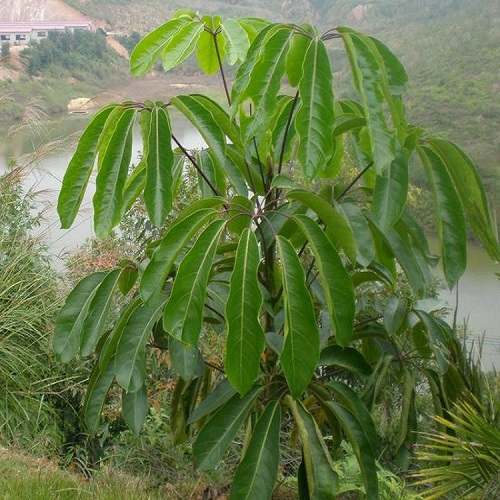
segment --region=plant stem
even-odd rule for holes
[[[369,169],[369,168],[373,166],[374,162],[370,162],[354,179],[338,197],[336,201],[340,201],[361,178]]]
[[[215,187],[202,170],[194,158],[182,145],[172,133],[172,139],[181,150],[185,156],[186,156],[207,184],[214,194],[214,195],[222,197],[222,195],[219,190]]]
[[[295,95],[290,113],[288,117],[287,123],[285,129],[283,140],[281,148],[278,169],[278,174],[280,174],[282,170],[284,155],[286,143],[287,138],[293,115],[297,102],[298,102],[299,92],[297,91]]]
[[[229,106],[231,106],[231,100],[229,90],[222,64],[222,60],[217,40],[217,35],[221,32],[219,27],[215,32],[211,32],[213,37],[215,48],[219,66],[219,68],[224,87],[225,93]]]

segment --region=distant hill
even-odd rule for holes
[[[80,10],[69,5],[61,0],[0,0],[0,21],[18,22],[22,21],[61,20],[78,20],[86,18]]]
[[[376,36],[386,43],[402,60],[409,73],[410,81],[407,98],[409,115],[416,122],[461,144],[480,166],[484,176],[488,177],[490,191],[493,195],[500,190],[500,103],[498,97],[500,86],[498,71],[500,64],[500,11],[497,0],[344,0],[207,0],[198,3],[179,0],[65,0],[67,4],[77,9],[83,14],[107,23],[109,31],[127,34],[137,31],[143,34],[165,21],[179,8],[200,6],[201,13],[218,13],[227,17],[253,16],[278,21],[311,22],[324,30],[339,25],[348,25]],[[47,13],[56,0],[3,0],[0,7],[10,4],[18,9],[22,1],[34,12],[39,12],[42,3]],[[342,80],[343,71],[341,66],[336,73],[338,81]],[[334,50],[336,41],[331,46]]]

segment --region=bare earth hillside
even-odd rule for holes
[[[13,22],[24,21],[47,20],[75,20],[88,19],[82,13],[66,4],[61,0],[0,0],[0,21],[9,21]]]

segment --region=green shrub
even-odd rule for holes
[[[42,445],[53,448],[58,439],[55,417],[50,401],[50,394],[57,379],[55,366],[52,361],[49,339],[56,310],[59,306],[56,276],[50,265],[45,248],[41,242],[31,235],[30,231],[39,223],[30,213],[33,203],[33,194],[24,195],[22,189],[23,173],[18,167],[0,177],[0,394],[0,440],[18,443],[29,447]]]

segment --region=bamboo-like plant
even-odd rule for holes
[[[0,393],[0,441],[35,446],[44,440],[47,446],[55,446],[58,436],[56,419],[48,397],[51,386],[57,379],[54,355],[51,349],[50,338],[53,323],[59,307],[56,279],[43,245],[30,234],[37,221],[30,211],[34,202],[32,194],[23,194],[22,185],[24,175],[21,168],[14,168],[0,177]]]
[[[432,499],[445,498],[497,498],[500,494],[500,430],[499,423],[483,404],[472,398],[473,403],[463,400],[456,403],[454,408],[446,418],[436,416],[436,423],[441,426],[442,431],[426,435],[425,441],[417,450],[417,459],[431,464],[413,475],[417,480],[416,485],[431,485],[423,494],[424,498]]]
[[[111,271],[88,274],[69,295],[57,321],[53,347],[63,362],[95,352],[99,355],[89,382],[83,413],[90,432],[96,432],[110,385],[116,383],[123,389],[122,408],[127,424],[138,433],[149,409],[145,378],[147,346],[166,348],[178,379],[172,397],[171,426],[178,440],[197,434],[192,453],[198,470],[215,468],[242,428],[246,433],[244,451],[232,484],[231,498],[270,498],[278,474],[282,420],[293,420],[303,456],[297,479],[300,498],[336,498],[339,479],[330,455],[344,437],[350,442],[359,463],[367,498],[378,499],[377,460],[379,453],[377,433],[370,415],[388,373],[398,378],[402,389],[398,450],[402,457],[412,445],[416,423],[414,353],[430,360],[425,372],[439,408],[453,398],[444,394],[451,386],[458,394],[463,384],[447,358],[453,332],[422,303],[411,304],[398,293],[398,275],[403,271],[416,298],[427,297],[434,261],[421,228],[405,209],[409,183],[408,166],[411,155],[419,156],[433,190],[444,274],[451,288],[464,272],[466,261],[466,218],[493,258],[500,257],[500,250],[482,183],[471,160],[453,143],[424,133],[406,122],[403,97],[407,76],[396,56],[378,40],[341,26],[320,35],[309,25],[275,24],[253,18],[235,20],[199,15],[186,8],[142,39],[131,55],[131,72],[142,77],[161,58],[166,72],[195,52],[204,73],[221,72],[226,104],[200,94],[179,95],[160,101],[110,103],[96,114],[84,132],[64,178],[57,208],[64,228],[72,225],[95,164],[97,169],[94,224],[97,235],[105,235],[118,224],[135,199],[142,195],[152,224],[160,227],[170,215],[173,219],[162,238],[150,244],[142,261],[126,261]],[[333,72],[328,50],[331,43],[347,53],[358,100],[339,99],[334,91]],[[198,174],[200,199],[177,214],[171,211],[186,161]],[[180,112],[198,130],[207,146],[200,152],[189,151],[177,137],[170,110]],[[208,328],[225,336],[222,366],[204,358],[201,347]],[[110,330],[106,327],[116,289],[132,297]],[[143,139],[142,161],[130,172],[133,131],[138,124]],[[365,308],[364,293],[367,286],[377,286],[389,299],[373,309]],[[343,182],[348,157],[354,161],[357,174],[348,185]],[[239,66],[232,86],[223,70],[225,63]],[[399,348],[402,335],[412,340],[411,354]],[[334,436],[332,447],[327,445],[323,432]]]

